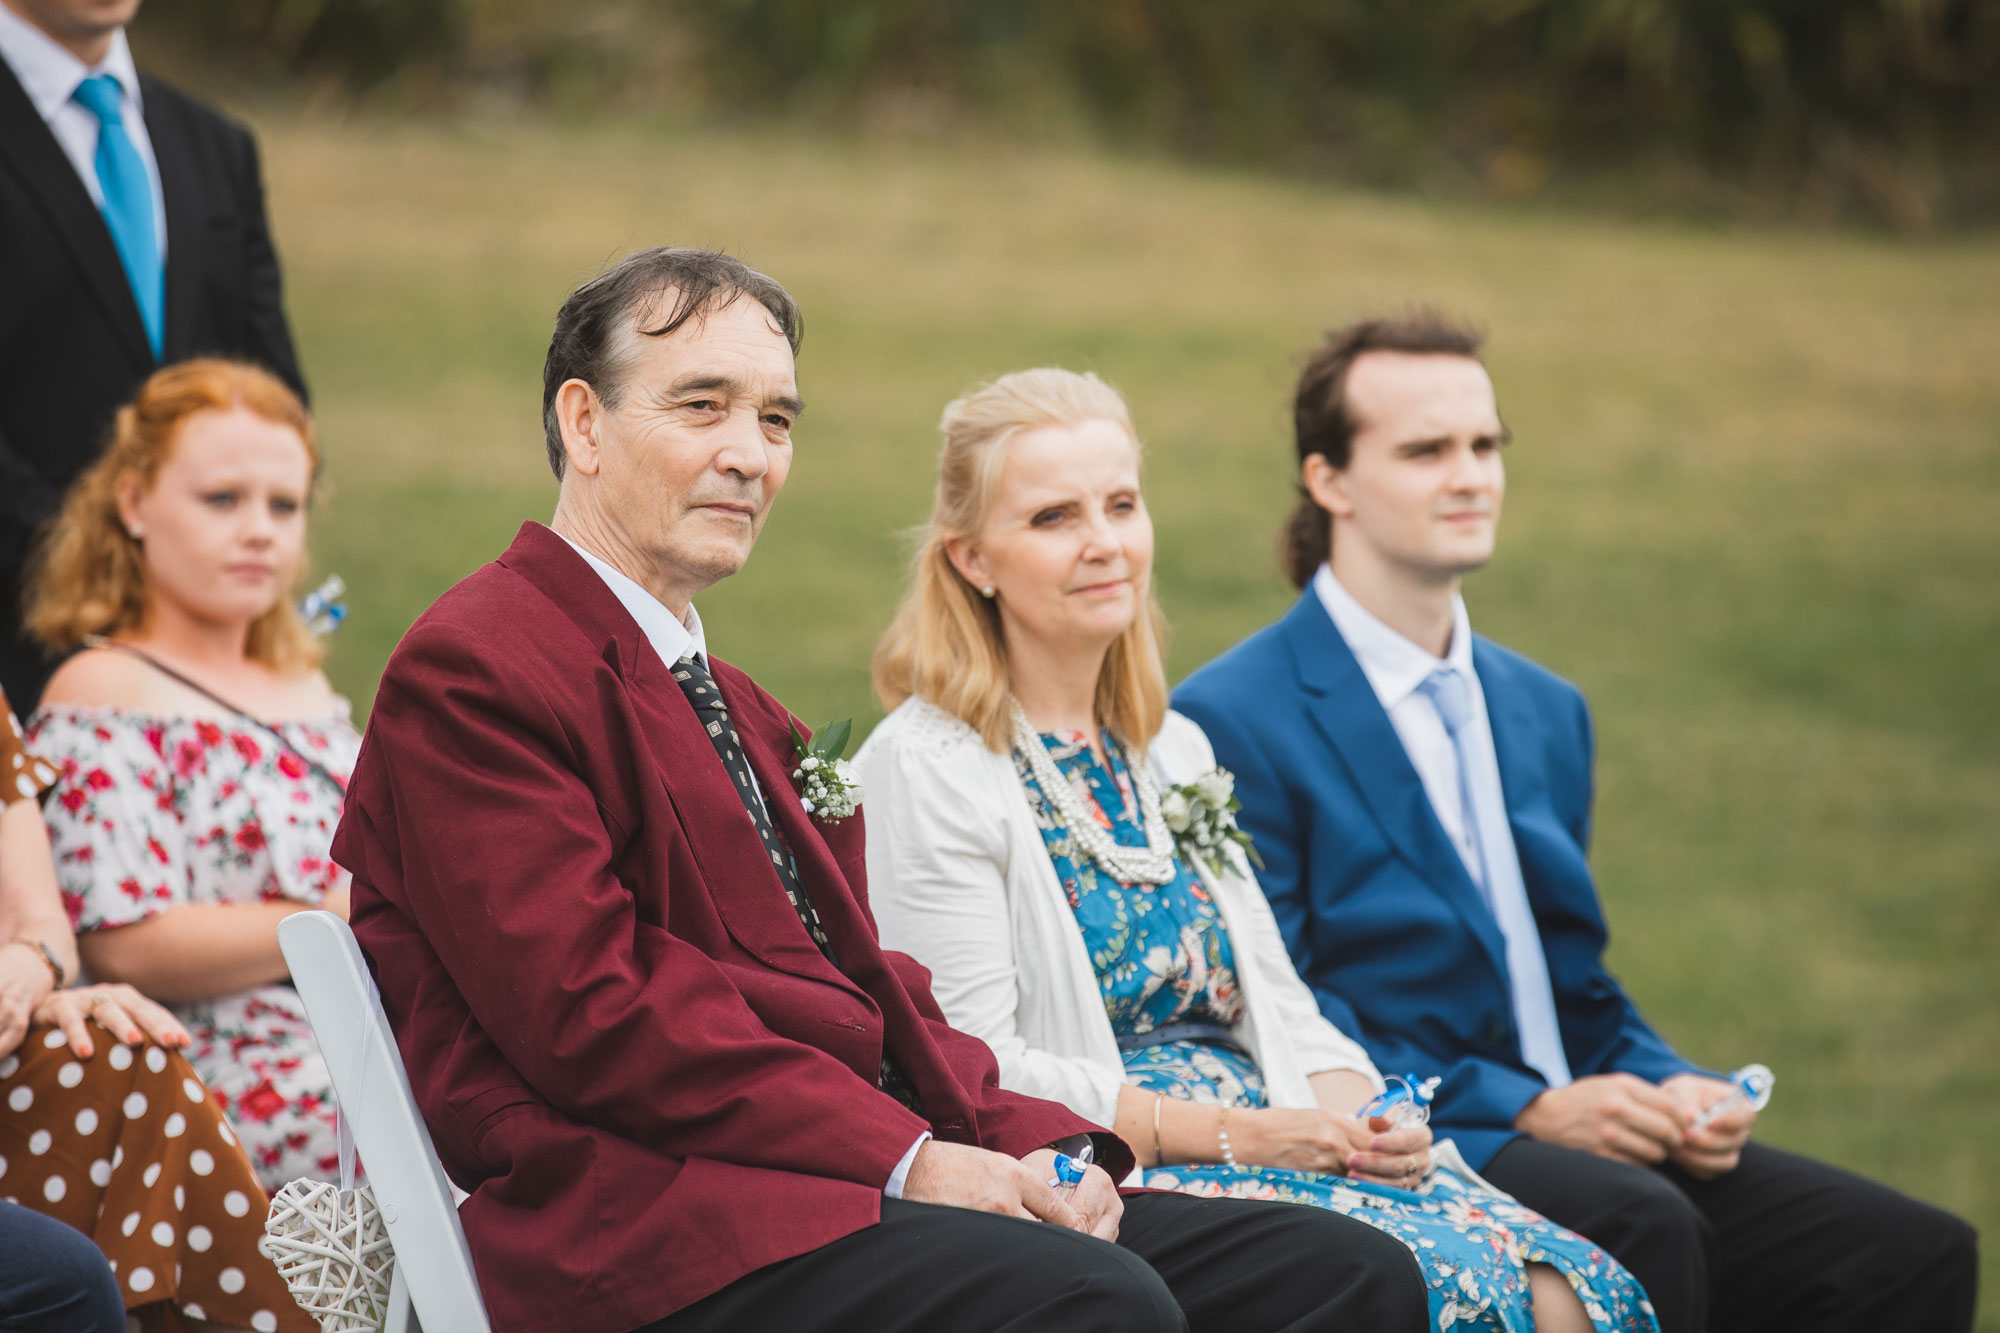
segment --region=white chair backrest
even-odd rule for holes
[[[280,946],[323,1053],[342,1113],[353,1135],[365,1175],[382,1213],[396,1260],[388,1333],[490,1333],[468,1246],[446,1178],[413,1095],[397,1047],[354,936],[343,919],[323,910],[290,914],[277,926]]]

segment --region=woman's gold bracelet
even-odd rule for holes
[[[1155,1151],[1155,1166],[1165,1166],[1161,1133],[1161,1109],[1166,1098],[1164,1094],[1156,1094],[1153,1116],[1153,1127]]]

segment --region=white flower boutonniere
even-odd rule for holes
[[[800,784],[803,809],[820,822],[836,822],[853,815],[860,805],[863,793],[860,779],[842,756],[852,730],[851,719],[826,724],[808,742],[793,724],[791,731],[799,761],[791,776]]]
[[[1233,774],[1219,766],[1192,782],[1171,786],[1161,796],[1161,814],[1183,853],[1197,857],[1217,876],[1226,872],[1225,849],[1234,844],[1258,870],[1264,865],[1253,845],[1252,836],[1238,826],[1234,813],[1242,807],[1235,795]]]

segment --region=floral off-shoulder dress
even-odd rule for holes
[[[1534,1333],[1526,1264],[1547,1263],[1566,1275],[1598,1333],[1659,1333],[1655,1316],[1640,1283],[1601,1248],[1513,1201],[1440,1168],[1417,1191],[1391,1188],[1340,1176],[1270,1167],[1187,1164],[1145,1170],[1145,1186],[1202,1196],[1284,1201],[1331,1209],[1401,1238],[1419,1259],[1428,1291],[1430,1327],[1498,1333]],[[1069,830],[1017,750],[1015,764],[1054,869],[1077,920],[1114,1032],[1124,1038],[1183,1024],[1235,1027],[1245,1012],[1227,925],[1195,875],[1182,862],[1173,881],[1160,886],[1118,883],[1076,852]],[[1123,1055],[1127,1081],[1150,1092],[1211,1105],[1257,1109],[1269,1103],[1256,1061],[1240,1046],[1209,1040],[1178,1040],[1142,1046]],[[1043,735],[1043,744],[1091,817],[1126,847],[1146,844],[1121,747],[1108,742],[1108,767],[1081,735]]]
[[[61,771],[44,809],[66,907],[78,933],[139,923],[182,904],[243,904],[287,900],[315,905],[348,879],[328,856],[360,739],[344,711],[321,721],[278,723],[276,736],[247,722],[150,715],[123,709],[64,705],[40,710],[29,723],[28,741],[35,752]],[[290,985],[273,984],[171,1005],[194,1039],[185,1054],[226,1111],[267,1191],[300,1176],[328,1178],[338,1170],[333,1091],[302,1004]]]

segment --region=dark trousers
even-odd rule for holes
[[[1417,1333],[1427,1324],[1427,1298],[1418,1262],[1404,1244],[1360,1222],[1323,1210],[1295,1205],[1148,1193],[1129,1196],[1117,1245],[1054,1226],[941,1206],[884,1199],[881,1223],[810,1252],[759,1270],[643,1331],[647,1333],[731,1333],[767,1329],[806,1333],[872,1330],[876,1333],[1172,1333],[1176,1330]]]
[[[1486,1167],[1485,1178],[1546,1216],[1593,1240],[1625,1264],[1646,1288],[1666,1333],[1969,1333],[1974,1317],[1978,1272],[1976,1232],[1958,1218],[1846,1171],[1752,1142],[1735,1171],[1707,1182],[1671,1166],[1649,1169],[1522,1138],[1505,1146]]]
[[[120,1293],[105,1256],[88,1237],[62,1223],[0,1199],[0,1331],[7,1333],[124,1333],[126,1317]]]

